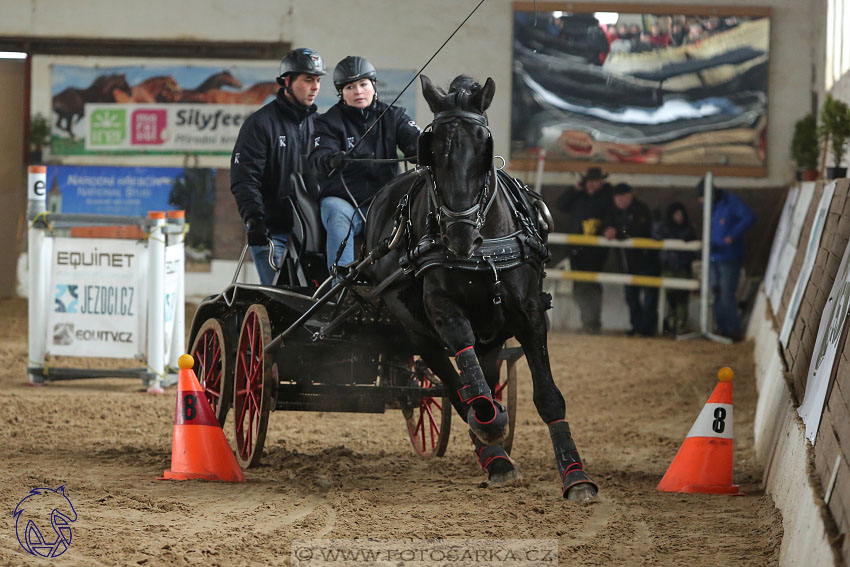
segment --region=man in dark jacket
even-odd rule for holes
[[[379,101],[375,87],[376,71],[373,65],[363,57],[349,56],[338,63],[334,71],[334,83],[341,100],[317,119],[315,136],[310,162],[317,172],[321,189],[321,219],[327,231],[327,261],[329,269],[333,272],[333,265],[345,266],[354,261],[353,238],[362,231],[368,206],[376,192],[400,172],[399,164],[350,161],[358,159],[392,159],[398,157],[397,148],[406,156],[415,156],[420,130],[402,108],[392,107]],[[361,138],[382,114],[381,120],[361,142]]]
[[[614,187],[613,205],[607,213],[603,221],[605,226],[604,235],[607,239],[652,238],[652,216],[648,207],[634,196],[629,185],[622,183]],[[630,311],[631,334],[639,334],[651,337],[656,332],[658,299],[658,288],[645,286],[625,285],[625,298]],[[643,276],[658,276],[660,272],[660,259],[657,251],[644,249],[623,249],[618,249],[624,271],[629,274]]]
[[[287,53],[282,59],[277,82],[282,86],[275,99],[252,114],[242,125],[233,151],[231,165],[231,189],[235,197],[239,212],[246,225],[249,245],[262,285],[272,285],[276,271],[269,262],[269,240],[274,244],[274,264],[279,266],[286,242],[292,229],[292,207],[286,198],[294,195],[295,190],[290,175],[297,173],[303,175],[308,185],[315,184],[315,175],[305,166],[307,154],[312,143],[314,116],[317,109],[314,101],[319,91],[321,76],[326,74],[322,58],[312,49],[298,48]]]
[[[600,235],[602,227],[602,218],[612,203],[612,186],[605,181],[607,177],[599,167],[591,167],[575,187],[570,187],[559,197],[558,204],[559,209],[569,214],[567,232],[571,234]],[[600,283],[574,281],[574,296],[579,308],[583,332],[595,334],[601,332],[601,314],[602,288]],[[571,270],[598,272],[602,271],[607,255],[607,249],[598,247],[571,246],[568,251]]]
[[[714,189],[711,215],[710,266],[709,278],[714,297],[713,307],[717,332],[736,341],[742,339],[736,294],[744,255],[743,235],[755,223],[755,216],[749,206],[737,196],[724,190]],[[700,204],[704,204],[704,181],[700,181],[697,187],[697,193]]]

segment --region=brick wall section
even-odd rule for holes
[[[789,383],[798,401],[803,399],[807,377],[823,309],[827,301],[841,261],[850,239],[850,180],[844,179],[837,184],[819,247],[814,269],[802,299],[787,347],[782,353],[787,366]],[[831,387],[829,391],[814,449],[816,471],[825,492],[834,482],[827,505],[839,532],[837,543],[841,549],[843,563],[850,564],[850,331],[850,318],[845,324],[833,371]],[[789,304],[795,283],[802,266],[809,235],[825,184],[819,182],[802,232],[800,242],[783,295],[780,316],[775,318],[777,332],[781,328],[782,320]]]

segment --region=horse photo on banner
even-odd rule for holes
[[[186,152],[229,155],[242,121],[265,102],[273,98],[279,87],[274,80],[278,63],[269,61],[261,64],[232,61],[225,67],[207,63],[178,64],[76,65],[51,64],[49,76],[53,122],[50,151],[55,155],[85,155],[103,153],[149,153],[180,154]]]
[[[247,116],[276,97],[279,87],[275,79],[279,72],[279,61],[175,59],[152,60],[108,57],[82,57],[37,55],[33,59],[33,81],[32,112],[52,115],[51,153],[55,156],[108,155],[181,155],[187,153],[206,155],[230,155],[241,124]],[[392,100],[413,77],[416,71],[405,69],[378,69],[378,85],[383,99]],[[337,102],[336,92],[330,86],[321,90],[316,104],[322,112]],[[415,119],[416,92],[409,90],[402,95],[397,104],[406,108],[410,116]]]

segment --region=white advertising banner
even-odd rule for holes
[[[257,105],[228,104],[109,104],[86,103],[84,117],[85,151],[172,151],[179,150],[206,151],[231,153],[243,121],[257,109]]]
[[[824,187],[823,193],[814,219],[806,248],[804,262],[796,282],[780,333],[780,342],[783,348],[787,346],[803,295],[810,279],[818,253],[821,238],[836,185],[835,180]]]
[[[803,402],[797,410],[806,427],[806,437],[814,444],[816,439],[836,355],[850,309],[850,243],[848,243],[828,300],[822,312],[813,356],[810,365]]]
[[[53,241],[51,283],[50,288],[53,304],[49,311],[47,328],[47,352],[52,355],[124,358],[142,356],[145,351],[145,333],[146,312],[144,282],[147,255],[144,242],[128,240],[55,237]]]
[[[789,226],[777,252],[774,271],[770,276],[770,280],[764,279],[771,286],[766,291],[774,314],[779,315],[781,300],[785,289],[791,266],[798,247],[803,226],[815,192],[815,182],[805,182],[800,185],[799,192],[789,215]],[[779,237],[779,232],[777,231],[776,241]],[[773,262],[773,250],[770,258]]]
[[[165,250],[165,353],[164,361],[170,360],[173,337],[175,332],[177,301],[178,303],[179,281],[179,277],[184,269],[184,244],[180,243],[167,246]]]

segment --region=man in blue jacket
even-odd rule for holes
[[[749,206],[737,196],[727,191],[714,188],[711,218],[710,267],[709,278],[714,297],[714,313],[717,332],[736,341],[742,339],[736,294],[744,253],[743,234],[755,223],[755,216]],[[704,204],[704,181],[700,181],[696,188],[700,205]]]

